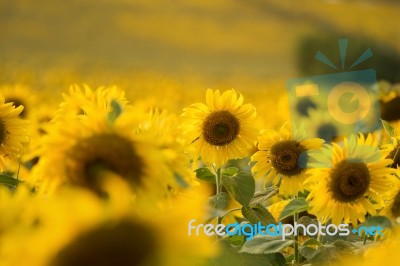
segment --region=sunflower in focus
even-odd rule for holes
[[[4,97],[0,96],[0,171],[4,170],[6,167],[6,160],[9,159],[14,160],[19,157],[22,153],[24,148],[23,144],[28,142],[28,131],[27,133],[28,122],[24,120],[19,117],[24,108],[23,106],[16,107],[11,103],[5,103]]]
[[[285,124],[278,132],[273,130],[262,130],[258,140],[258,150],[251,158],[251,162],[255,162],[251,170],[255,177],[260,178],[265,177],[265,183],[271,182],[275,185],[279,185],[279,193],[284,196],[296,195],[300,192],[304,190],[303,183],[307,177],[307,166],[309,159],[308,152],[313,149],[317,149],[321,147],[323,140],[318,138],[308,139],[305,135],[305,131],[301,129],[297,129],[292,132],[290,124]]]
[[[347,223],[357,224],[364,221],[367,213],[371,215],[376,215],[376,211],[384,206],[384,202],[382,196],[390,190],[393,186],[393,174],[395,170],[389,167],[393,161],[386,157],[391,150],[379,150],[377,143],[370,134],[365,138],[361,133],[358,137],[352,136],[345,138],[343,148],[335,143],[325,146],[321,152],[312,155],[318,162],[313,169],[310,170],[310,176],[305,183],[310,188],[310,193],[307,198],[310,203],[310,208],[309,212],[316,215],[322,222],[327,222],[330,218],[334,224]],[[316,165],[320,163],[319,167]]]
[[[206,93],[206,104],[200,103],[196,103],[187,108],[185,108],[182,115],[185,120],[183,126],[183,133],[188,143],[191,144],[195,158],[200,157],[205,163],[210,164],[214,163],[217,168],[218,168],[231,159],[245,158],[249,153],[255,140],[256,132],[253,125],[256,114],[255,108],[250,104],[243,104],[244,98],[234,90],[225,91],[221,96],[219,90],[213,91],[209,88]]]

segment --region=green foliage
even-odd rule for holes
[[[222,174],[221,179],[223,185],[226,189],[231,197],[237,201],[243,206],[248,206],[255,193],[255,181],[252,175],[248,173],[244,172],[240,172],[232,176],[229,176]]]
[[[245,206],[242,209],[242,213],[245,218],[251,223],[256,224],[260,221],[262,225],[274,224],[276,222],[272,215],[265,207],[260,204],[257,204],[257,205],[253,207]]]
[[[253,254],[267,254],[276,253],[281,251],[285,248],[290,246],[294,244],[294,240],[283,240],[279,238],[272,238],[265,236],[260,236],[252,239],[246,242],[241,249],[240,252],[243,252]]]
[[[270,187],[265,190],[266,191],[256,192],[250,202],[250,205],[255,205],[259,203],[261,204],[263,203],[274,196],[278,194],[278,189],[275,187]]]
[[[211,261],[209,265],[224,266],[251,266],[255,265],[272,266],[282,266],[286,265],[286,261],[284,257],[281,253],[261,254],[251,254],[243,252],[239,252],[241,247],[232,246],[228,239],[224,239],[217,242],[222,246],[222,250],[219,256]]]
[[[282,212],[280,218],[279,216],[279,220],[282,220],[290,216],[292,216],[296,213],[299,213],[308,209],[308,202],[303,198],[295,198],[297,199],[293,199],[288,205],[286,205]]]
[[[196,176],[199,180],[211,183],[215,183],[216,181],[216,176],[206,167],[202,167],[204,168],[199,168],[195,170]]]
[[[0,174],[0,184],[3,184],[8,186],[15,187],[21,182],[23,182],[17,179],[16,179],[11,176],[4,174]]]
[[[391,124],[388,122],[384,120],[381,120],[383,125],[383,127],[387,133],[388,133],[390,137],[395,137],[396,135],[395,131]]]
[[[227,207],[227,206],[229,202],[229,197],[227,193],[223,192],[220,193],[209,198],[209,205],[216,209],[221,210],[222,210]]]
[[[108,121],[112,124],[114,123],[116,119],[120,116],[123,111],[121,106],[117,101],[113,100],[111,102],[111,111],[108,115]]]

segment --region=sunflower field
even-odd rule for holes
[[[273,0],[240,2],[231,0],[203,1],[164,1],[94,0],[47,1],[41,6],[34,0],[0,2],[0,212],[0,266],[254,266],[314,265],[319,266],[398,265],[400,241],[400,32],[398,27],[400,6],[396,1],[281,1]],[[289,89],[291,80],[304,76],[303,92],[315,94],[315,88],[310,82],[313,76],[363,71],[368,69],[376,70],[376,79],[373,83],[376,112],[368,115],[380,124],[367,131],[361,118],[347,131],[332,120],[332,114],[339,108],[325,103],[330,91],[317,98],[305,97],[292,100]],[[353,108],[359,85],[346,83],[347,94],[339,100]],[[367,102],[359,100],[360,115],[365,113]]]

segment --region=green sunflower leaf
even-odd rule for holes
[[[386,121],[381,119],[383,126],[386,131],[389,135],[391,137],[395,137],[396,135],[395,131],[391,124],[390,123]]]
[[[16,187],[21,181],[12,177],[12,176],[7,175],[3,174],[0,174],[0,184],[4,184],[4,185]]]
[[[233,245],[229,239],[224,239],[219,241],[221,251],[218,256],[212,259],[209,264],[214,265],[245,266],[257,265],[272,266],[282,266],[286,265],[286,261],[284,257],[281,253],[261,254],[251,254],[239,251],[240,247]]]
[[[222,170],[222,175],[231,176],[233,176],[238,173],[238,168],[234,167],[229,167]]]
[[[288,205],[286,205],[282,212],[280,218],[279,216],[279,220],[282,220],[290,216],[292,216],[296,213],[299,213],[308,209],[308,202],[303,198],[295,198],[297,199],[293,199]]]
[[[322,243],[316,239],[312,238],[311,238],[307,240],[302,244],[302,247],[314,246],[318,247],[322,245]]]
[[[243,206],[248,206],[255,193],[255,181],[252,175],[248,173],[244,172],[240,172],[235,175],[231,177],[221,174],[221,180],[223,185],[227,190],[231,197],[237,201]]]
[[[389,218],[388,218],[384,216],[371,216],[362,224],[357,228],[360,228],[360,226],[370,227],[375,226],[375,227],[379,226],[383,228],[392,228],[393,226],[393,225]]]
[[[121,106],[116,100],[112,100],[111,103],[111,112],[109,112],[108,117],[108,119],[110,123],[114,123],[117,118],[119,117],[122,112],[123,111]]]
[[[227,193],[223,192],[220,193],[209,198],[209,205],[216,209],[221,210],[222,210],[227,207],[227,206],[229,202],[229,197]]]
[[[247,206],[242,208],[242,213],[245,218],[251,223],[256,224],[261,221],[261,224],[265,226],[269,224],[275,224],[276,222],[272,215],[265,207],[260,204],[258,204],[254,207],[249,207]]]
[[[293,245],[295,241],[293,240],[286,240],[270,238],[263,236],[261,237],[256,237],[248,241],[246,241],[242,248],[241,247],[240,252],[244,253],[257,254],[267,254],[276,253],[281,251],[285,248]]]
[[[256,192],[251,200],[250,205],[255,205],[259,203],[262,203],[266,201],[277,194],[278,194],[278,189],[275,187],[269,187],[265,189],[265,191]]]
[[[203,181],[211,183],[215,183],[216,181],[216,176],[206,167],[202,167],[204,168],[199,168],[195,170],[196,176],[199,179]]]

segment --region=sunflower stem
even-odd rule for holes
[[[365,246],[365,245],[367,241],[367,235],[364,236],[363,246]]]
[[[221,168],[223,167],[221,167],[216,170],[216,194],[217,196],[220,192],[221,194]],[[218,216],[217,219],[217,225],[221,224],[222,220],[222,216]]]
[[[295,234],[294,251],[294,257],[295,265],[300,265],[299,258],[299,253],[298,238],[298,234]],[[298,222],[299,216],[297,212],[294,215],[294,224],[296,224]]]

